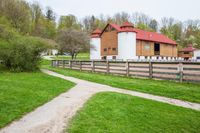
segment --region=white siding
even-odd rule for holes
[[[90,59],[93,60],[100,60],[101,58],[100,51],[101,53],[101,48],[100,43],[101,45],[101,39],[99,38],[91,38],[90,42],[90,46],[91,44],[93,48],[90,48]]]
[[[195,50],[194,53],[194,59],[197,59],[197,57],[200,57],[200,50]]]
[[[138,57],[136,55],[136,33],[132,32],[120,32],[122,33],[118,33],[118,54],[117,59],[129,60],[132,59],[138,59]]]

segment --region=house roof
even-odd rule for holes
[[[192,52],[198,49],[194,48],[192,44],[189,44],[188,47],[182,49],[178,52]]]
[[[92,38],[99,38],[101,33],[103,32],[99,29],[96,29],[96,30],[92,32],[91,37]]]
[[[126,22],[121,26],[120,26],[116,24],[111,23],[106,25],[106,26],[102,31],[100,35],[101,36],[105,30],[109,25],[115,29],[119,32],[136,32],[136,39],[139,40],[150,41],[155,42],[169,44],[176,45],[178,44],[174,41],[170,39],[166,36],[165,35],[154,32],[151,32],[147,31],[134,28],[134,27],[131,23],[127,22]],[[94,35],[92,33],[92,37],[98,37],[100,36]]]

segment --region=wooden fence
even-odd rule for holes
[[[145,78],[156,79],[173,80],[181,82],[185,81],[188,82],[200,82],[200,62],[166,62],[146,61],[126,61],[128,62],[122,61],[83,61],[63,60],[52,60],[52,66],[55,67],[59,67],[73,69],[83,71],[87,71],[117,75],[122,75],[130,77],[143,77]]]

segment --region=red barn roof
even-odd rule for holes
[[[178,44],[174,41],[170,39],[166,36],[165,35],[154,32],[151,32],[138,29],[135,29],[137,33],[137,39],[140,40],[149,41],[161,43],[171,44],[175,45]]]
[[[141,40],[155,42],[169,44],[173,45],[177,45],[178,44],[174,41],[170,39],[166,36],[165,35],[154,32],[151,32],[147,31],[134,28],[134,27],[131,23],[127,22],[126,22],[121,26],[120,26],[116,24],[111,23],[106,25],[106,26],[102,32],[101,32],[100,36],[102,35],[105,30],[109,25],[115,29],[119,32],[136,32],[136,38],[137,40]],[[92,37],[94,36],[92,33]],[[95,37],[97,36],[96,34]],[[98,36],[99,38],[99,35]]]
[[[101,36],[99,35],[103,32],[99,29],[97,29],[91,33],[91,38],[97,38]]]
[[[120,26],[121,30],[118,32],[136,32],[134,28],[133,24],[132,24],[128,22],[124,22],[122,26]]]
[[[181,49],[180,52],[192,52],[198,49],[194,48],[192,44],[189,44],[188,47]]]

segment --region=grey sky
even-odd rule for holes
[[[163,17],[173,17],[179,20],[183,21],[189,19],[200,19],[200,0],[26,0],[31,2],[34,1],[38,1],[42,5],[43,9],[47,6],[51,6],[58,16],[62,15],[73,14],[79,18],[84,18],[82,17],[94,14],[93,15],[97,16],[101,14],[108,15],[112,15],[118,12],[124,11],[129,13],[138,12],[142,12],[150,16],[159,20]]]

